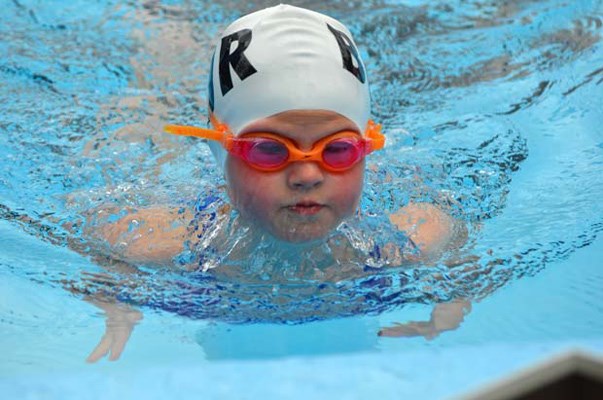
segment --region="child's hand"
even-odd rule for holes
[[[89,302],[102,309],[106,315],[106,329],[104,334],[99,343],[85,361],[93,363],[104,357],[105,355],[109,354],[109,360],[114,361],[118,359],[123,351],[128,340],[135,326],[143,317],[142,313],[124,304],[112,303],[96,300],[88,300]]]
[[[403,324],[396,322],[394,326],[383,328],[378,332],[378,336],[391,337],[411,337],[422,336],[429,340],[433,339],[438,335],[431,321],[411,321]]]
[[[413,321],[403,324],[396,324],[391,327],[382,328],[378,333],[379,336],[394,337],[409,337],[422,336],[429,340],[435,338],[442,332],[458,328],[464,319],[464,315],[471,310],[471,302],[460,300],[449,303],[441,303],[436,305],[433,310],[429,321]]]

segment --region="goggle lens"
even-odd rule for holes
[[[349,138],[344,138],[342,139],[336,139],[328,143],[323,150],[322,155],[323,162],[334,169],[345,169],[356,163],[360,159],[362,155],[359,141]]]
[[[265,138],[257,138],[255,139],[243,141],[242,155],[247,162],[265,168],[273,168],[278,167],[286,162],[289,156],[288,148],[282,143],[276,140]]]

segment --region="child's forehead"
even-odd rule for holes
[[[240,133],[247,133],[262,130],[285,134],[289,132],[295,134],[302,134],[305,132],[309,136],[313,136],[347,130],[359,132],[358,128],[354,122],[340,114],[331,111],[321,110],[290,110],[257,120],[245,126]]]

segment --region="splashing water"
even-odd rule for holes
[[[291,323],[349,315],[380,313],[412,302],[429,303],[459,297],[481,297],[517,278],[531,274],[589,244],[603,228],[601,168],[603,164],[600,102],[603,79],[602,2],[519,1],[505,2],[411,2],[381,1],[323,3],[307,1],[296,4],[332,15],[349,25],[365,58],[371,83],[375,119],[383,122],[389,145],[380,155],[369,159],[360,220],[347,223],[331,236],[328,241],[350,240],[361,256],[341,263],[324,244],[302,251],[250,236],[238,223],[234,210],[224,220],[214,221],[226,201],[221,174],[201,141],[169,137],[161,133],[165,122],[204,124],[208,67],[213,40],[228,22],[248,11],[235,2],[129,2],[72,2],[68,7],[15,1],[1,17],[0,95],[0,217],[30,234],[92,256],[104,245],[86,237],[91,209],[115,207],[117,216],[127,208],[166,205],[192,208],[212,197],[197,217],[214,215],[212,229],[229,240],[208,242],[181,257],[183,263],[201,268],[137,268],[110,274],[118,286],[84,279],[77,268],[59,263],[42,271],[27,266],[9,267],[13,274],[30,274],[45,285],[69,286],[81,292],[103,292],[127,302],[162,309],[196,318],[216,318],[233,322],[268,321]],[[371,252],[391,242],[400,243],[406,239],[388,224],[388,215],[412,201],[434,202],[468,225],[469,240],[453,264],[426,266],[396,264],[385,270]],[[236,261],[232,250],[241,245],[255,248],[243,261]],[[269,4],[257,1],[248,6],[257,10]]]

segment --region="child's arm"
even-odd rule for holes
[[[390,221],[401,230],[406,232],[408,236],[419,248],[420,252],[417,261],[425,262],[438,261],[445,252],[462,246],[467,238],[467,230],[465,226],[437,207],[428,203],[411,203],[390,215]],[[429,321],[413,321],[384,328],[379,331],[379,336],[402,337],[423,336],[427,339],[433,339],[442,332],[458,328],[466,315],[471,309],[471,302],[465,299],[458,299],[448,303],[436,304],[433,310]]]

